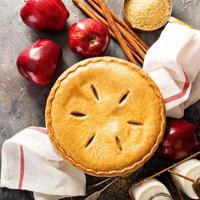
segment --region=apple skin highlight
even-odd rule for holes
[[[20,11],[20,15],[24,23],[31,28],[38,31],[51,32],[59,32],[65,29],[67,19],[69,18],[69,12],[62,1],[60,0],[27,0],[27,1]]]
[[[84,18],[73,24],[70,28],[68,37],[68,41],[69,45],[73,52],[82,57],[90,57],[101,56],[106,50],[107,49],[110,42],[110,34],[106,26],[102,23],[100,21],[89,18]]]
[[[44,86],[49,84],[52,80],[60,64],[62,56],[62,50],[59,46],[49,39],[39,39],[34,43],[30,46],[22,51],[19,55],[16,62],[17,68],[20,74],[28,80],[32,82],[34,84],[38,86]]]
[[[184,119],[168,119],[167,126],[164,139],[159,148],[159,151],[161,155],[174,161],[177,161],[187,157],[188,156],[194,151],[198,150],[200,147],[200,142],[197,135],[198,131],[198,127],[194,124]]]

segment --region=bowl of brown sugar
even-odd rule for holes
[[[160,28],[166,24],[170,17],[172,12],[172,4],[171,0],[125,0],[124,3],[124,14],[126,19],[131,26],[136,29],[144,31],[152,31]]]

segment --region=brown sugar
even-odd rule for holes
[[[159,28],[166,23],[171,13],[171,5],[170,0],[126,0],[125,2],[124,9],[126,17],[130,24],[135,28],[148,31],[149,30],[154,30]]]

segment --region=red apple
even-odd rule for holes
[[[25,4],[22,8],[20,12],[20,15],[24,23],[30,27],[36,30],[40,31],[44,31],[57,32],[61,31],[65,28],[67,19],[68,19],[69,15],[69,13],[65,6],[61,0],[27,0]]]
[[[198,129],[196,125],[190,122],[183,119],[169,119],[167,123],[167,127],[164,139],[159,148],[159,152],[164,156],[172,160],[176,161],[184,158],[188,156],[194,151],[199,149],[200,147],[200,142],[197,137]]]
[[[21,75],[30,81],[39,86],[43,86],[49,84],[53,78],[54,75],[58,67],[59,67],[62,56],[62,51],[60,47],[52,41],[48,39],[39,39],[33,44],[29,47],[22,51],[18,57],[17,62],[17,68]]]
[[[106,50],[109,44],[110,40],[110,35],[108,30],[106,26],[102,23],[100,21],[89,18],[84,18],[86,19],[82,19],[75,23],[70,27],[68,38],[70,48],[77,54],[83,57],[88,57],[99,56],[103,54]]]

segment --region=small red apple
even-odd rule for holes
[[[22,19],[25,24],[33,29],[40,31],[44,31],[57,32],[61,31],[65,28],[67,19],[68,19],[69,15],[69,13],[65,6],[61,0],[27,0],[27,1],[20,11],[20,15]]]
[[[77,54],[83,57],[90,57],[99,56],[103,54],[106,50],[109,44],[110,40],[110,35],[108,30],[106,26],[102,23],[100,21],[89,18],[84,18],[73,24],[70,28],[68,38],[70,48]]]
[[[56,71],[60,64],[62,56],[62,51],[60,47],[52,41],[48,39],[39,39],[33,44],[29,47],[22,51],[18,57],[17,62],[17,68],[21,75],[30,81],[39,86],[44,86],[50,83]]]
[[[184,158],[188,156],[194,151],[199,149],[200,147],[200,142],[197,137],[198,129],[196,125],[186,120],[182,119],[169,119],[167,123],[167,126],[165,135],[164,139],[159,148],[159,150],[160,154],[172,160],[177,161]]]

